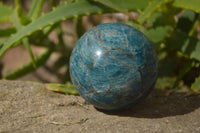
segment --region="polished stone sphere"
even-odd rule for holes
[[[154,49],[152,44],[144,34],[132,27],[124,24],[118,23],[107,23],[94,27],[84,34],[77,43],[72,52],[70,59],[70,71],[71,79],[75,87],[81,96],[88,102],[94,105],[96,108],[106,110],[117,110],[126,109],[131,107],[145,98],[154,87],[157,77],[157,70],[158,60]]]

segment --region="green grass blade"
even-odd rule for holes
[[[111,9],[100,4],[94,2],[83,0],[81,0],[81,1],[73,3],[58,7],[53,11],[43,16],[31,23],[20,30],[6,41],[0,51],[0,59],[1,59],[4,53],[16,42],[27,36],[32,34],[36,31],[44,28],[48,26],[48,25],[52,25],[57,22],[72,18],[79,16],[80,16],[103,13],[113,12],[115,11]],[[141,1],[142,0],[135,0],[135,4],[132,6],[129,5],[132,3],[126,3],[126,0],[124,0],[121,8],[126,8],[131,11],[136,10],[139,8],[144,8],[144,6]],[[130,2],[130,0],[127,0],[127,2]]]
[[[52,83],[46,84],[46,88],[49,90],[56,92],[67,94],[75,95],[79,95],[75,88],[71,83],[67,82],[66,84],[54,84]]]
[[[82,17],[78,17],[74,19],[74,22],[77,36],[79,38],[83,35],[85,31],[83,25],[82,21]]]
[[[12,34],[16,33],[16,28],[9,28],[5,29],[0,29],[0,37],[6,37],[11,35]]]
[[[118,0],[112,1],[114,0],[95,0],[98,2],[113,9],[117,11],[121,12],[125,13],[123,12],[128,13],[128,10],[126,9],[122,9],[120,4],[122,3]]]
[[[174,0],[173,5],[176,7],[182,8],[194,11],[197,13],[200,13],[200,0]]]
[[[12,15],[11,18],[12,23],[17,30],[20,30],[22,28],[19,16],[18,15],[16,10],[15,10]]]
[[[4,79],[13,80],[23,76],[35,70],[35,69],[32,64],[32,62],[29,62],[29,63],[25,65],[20,68],[19,68],[13,72],[5,76]],[[35,59],[35,60],[37,67],[39,67],[43,65],[48,59],[53,51],[53,47],[49,47],[51,48],[48,48],[45,52]]]
[[[159,0],[157,1],[153,1],[149,3],[149,4],[145,9],[140,15],[138,19],[138,22],[142,25],[143,25],[145,21],[149,18],[150,18],[150,17],[153,13],[153,12],[157,11],[155,10],[161,6],[161,4],[162,4],[166,2],[166,0]]]
[[[59,44],[57,48],[61,50],[59,51],[63,54],[61,55],[67,55],[68,54],[68,50],[67,46],[66,46],[64,41],[63,38],[63,31],[61,27],[61,25],[57,25],[56,29],[58,40],[59,38]]]
[[[13,11],[12,7],[5,5],[4,4],[0,2],[0,17],[1,15],[0,19],[0,23],[7,23],[12,22],[10,20],[10,16],[11,16]]]
[[[22,40],[22,41],[30,57],[32,61],[33,67],[36,69],[37,68],[35,58],[31,49],[30,42],[29,44],[29,39],[27,37]]]
[[[122,6],[121,5],[125,2],[123,2],[120,0],[95,0],[98,2],[104,5],[113,9],[117,11],[125,14],[131,18],[135,20],[136,20],[136,18],[130,14],[127,8],[121,8]],[[134,1],[130,1],[129,0],[130,4],[134,5],[136,3]],[[149,1],[146,0],[144,2],[143,0],[143,3],[140,4],[145,4],[146,1],[146,3]]]
[[[14,11],[17,15],[15,16],[17,16],[19,20],[19,24],[22,25],[26,25],[31,22],[29,21],[24,13],[24,11],[22,9],[20,2],[20,0],[15,0],[15,11]]]
[[[197,19],[194,23],[190,30],[188,34],[190,36],[194,36],[196,32],[197,28],[198,28],[200,23],[199,24],[200,21]]]
[[[104,5],[105,5],[117,11],[122,12],[127,12],[135,10],[137,10],[135,11],[140,10],[146,8],[146,7],[148,4],[148,3],[150,0],[125,0],[121,1],[123,0],[93,0],[95,1],[103,4]]]
[[[28,18],[33,21],[34,20],[38,18],[40,14],[44,1],[45,0],[38,0],[40,1],[36,0],[33,0],[31,7],[31,8],[28,14]]]
[[[11,18],[13,25],[17,28],[15,29],[20,30],[22,27],[24,22],[25,25],[27,21],[28,22],[27,18],[25,18],[24,14],[23,16],[23,11],[21,9],[20,2],[19,0],[15,0],[16,7],[14,12]],[[22,39],[23,44],[25,47],[32,61],[34,68],[36,68],[36,65],[33,53],[32,52],[30,45],[29,40],[28,38],[23,38],[25,39]]]

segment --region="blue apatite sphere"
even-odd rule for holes
[[[154,49],[152,44],[144,34],[132,27],[124,24],[118,23],[108,23],[94,27],[83,35],[77,43],[72,52],[70,59],[70,71],[71,79],[75,87],[81,96],[88,102],[92,104],[97,108],[105,110],[117,110],[129,108],[140,101],[144,99],[154,87],[157,77],[157,68],[158,60]]]

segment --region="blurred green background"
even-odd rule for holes
[[[183,89],[193,93],[199,93],[200,89],[200,13],[200,0],[122,0],[38,0],[1,0],[0,7],[0,74],[2,79],[15,80],[28,80],[51,83],[59,83],[63,84],[67,83],[68,88],[70,79],[69,74],[69,59],[71,51],[79,38],[88,30],[94,26],[104,23],[113,22],[119,22],[128,24],[136,28],[145,34],[153,43],[159,58],[159,75],[156,87],[158,89],[167,89],[172,90]]]

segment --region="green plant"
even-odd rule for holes
[[[60,22],[70,19],[74,19],[78,36],[79,38],[84,32],[82,22],[82,17],[94,14],[99,14],[120,12],[130,17],[127,23],[128,24],[135,27],[147,35],[154,44],[160,60],[159,73],[157,88],[166,89],[179,89],[184,87],[180,86],[180,82],[187,80],[187,75],[190,74],[191,80],[190,84],[186,82],[182,83],[190,90],[196,92],[200,91],[200,41],[197,35],[197,29],[200,25],[200,7],[199,9],[200,1],[198,0],[122,0],[64,0],[60,0],[60,4],[56,5],[54,0],[47,1],[53,10],[45,14],[41,15],[41,10],[45,0],[33,0],[29,13],[25,15],[20,5],[20,0],[15,0],[15,8],[10,7],[2,3],[0,5],[0,23],[10,23],[14,26],[0,31],[0,60],[5,52],[12,48],[23,44],[31,57],[31,62],[17,69],[13,72],[3,77],[6,79],[15,79],[20,77],[35,70],[46,62],[51,54],[56,51],[61,53],[62,55],[61,59],[67,59],[69,62],[70,53],[71,49],[67,47],[62,39],[62,29],[60,25]],[[47,48],[46,52],[37,57],[34,57],[31,50],[30,44]],[[58,46],[48,39],[48,35],[55,29],[60,40]],[[139,14],[138,18],[133,17],[130,12],[134,11]],[[191,74],[195,69],[198,74],[194,75]],[[65,82],[69,81],[69,78],[65,78]],[[67,70],[66,77],[70,76]]]

